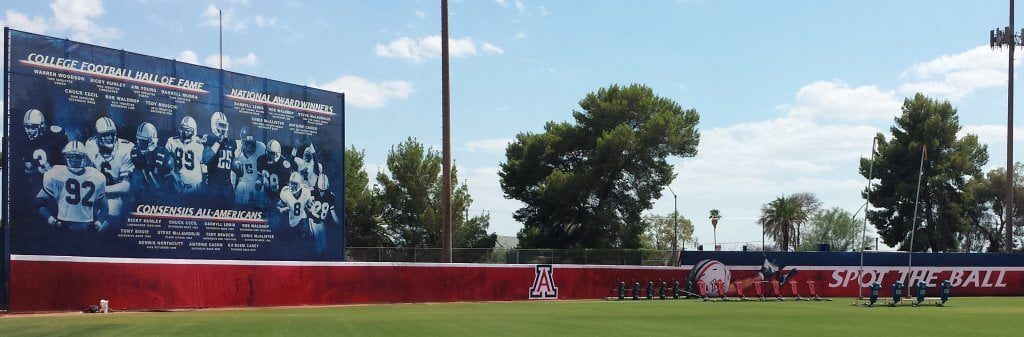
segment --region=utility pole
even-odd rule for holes
[[[1006,174],[1007,178],[1005,210],[1004,212],[1005,232],[1005,237],[1004,244],[1006,252],[1012,252],[1013,246],[1012,234],[1013,232],[1013,221],[1014,197],[1013,193],[1014,183],[1013,160],[1013,91],[1014,57],[1015,47],[1018,43],[1016,39],[1020,37],[1014,30],[1014,0],[1009,0],[1009,25],[1003,29],[998,28],[990,31],[990,48],[1001,48],[1005,46],[1009,49],[1008,66],[1008,93],[1007,100],[1008,104],[1007,117],[1007,161]],[[1020,35],[1024,35],[1023,30]]]
[[[678,213],[677,200],[677,196],[670,186],[667,186],[670,192],[672,193],[674,202],[674,211],[673,216],[674,230],[674,234],[673,238],[672,245],[673,254],[678,254]]]
[[[443,226],[442,241],[442,263],[452,263],[451,182],[451,159],[450,136],[450,97],[449,74],[449,44],[448,21],[448,0],[441,0],[442,43],[441,47],[442,77],[442,102],[443,146],[442,200],[442,222]]]

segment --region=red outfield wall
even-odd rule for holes
[[[730,262],[711,264],[722,269],[702,268],[694,275],[708,283],[720,279],[728,280],[728,293],[736,294],[735,281],[740,281],[746,295],[753,295],[752,283],[761,280],[761,271],[769,259],[780,264],[772,276],[798,281],[800,295],[809,295],[807,280],[813,280],[819,295],[833,297],[857,297],[859,286],[878,281],[883,285],[882,296],[892,293],[889,287],[896,280],[909,281],[905,266],[866,266],[861,274],[858,266],[823,265],[791,253],[762,255],[736,252],[728,254],[690,254],[684,257],[682,267],[567,265],[508,265],[411,263],[301,262],[106,258],[11,255],[9,311],[16,312],[80,310],[103,299],[110,300],[114,309],[198,308],[244,306],[323,305],[330,304],[529,300],[534,295],[560,299],[595,299],[612,295],[611,289],[617,282],[678,281],[684,284],[700,260],[720,260]],[[930,296],[937,294],[936,284],[948,279],[954,284],[953,296],[1024,296],[1024,268],[1016,263],[1024,261],[1024,255],[986,255],[960,261],[946,257],[948,266],[915,266],[908,277],[913,284],[923,280],[931,285]],[[809,256],[835,262],[836,255],[817,253]],[[1004,260],[1001,266],[976,266],[996,260]],[[788,297],[793,295],[790,287],[784,284],[781,295]],[[775,295],[770,286],[764,285],[766,295]],[[787,266],[780,265],[787,261],[799,262]]]
[[[374,303],[528,300],[539,269],[534,265],[433,264],[427,263],[347,263],[178,260],[63,257],[26,257],[12,256],[9,310],[13,312],[80,310],[103,299],[110,300],[113,309],[200,308],[209,307],[310,305]],[[554,265],[551,276],[558,299],[589,299],[610,296],[612,286],[618,281],[684,281],[686,273],[683,269],[666,267]]]

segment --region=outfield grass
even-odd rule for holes
[[[270,336],[551,336],[714,336],[952,336],[963,337],[1024,335],[1024,298],[955,298],[945,307],[887,307],[865,308],[851,306],[852,300],[838,299],[832,302],[706,303],[695,301],[641,301],[637,302],[581,301],[408,304],[327,307],[279,308],[138,313],[37,315],[0,317],[0,336]]]

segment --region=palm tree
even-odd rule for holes
[[[713,226],[714,240],[714,249],[716,250],[718,249],[717,240],[717,224],[719,220],[721,217],[720,211],[717,209],[711,209],[710,212],[709,218],[711,221]]]
[[[780,196],[762,207],[762,213],[758,221],[767,235],[777,242],[781,242],[781,251],[788,251],[791,239],[796,236],[796,229],[810,219],[813,209],[798,195],[788,196]]]

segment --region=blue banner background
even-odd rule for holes
[[[8,44],[5,57],[5,75],[7,79],[4,188],[7,247],[10,254],[111,257],[344,261],[344,98],[342,94],[165,59],[6,29]],[[327,219],[321,244],[304,232],[298,233],[272,202],[278,195],[267,193],[263,200],[238,205],[230,196],[242,189],[226,192],[210,188],[188,197],[173,193],[148,195],[144,198],[123,198],[126,212],[122,218],[110,218],[107,226],[97,233],[50,226],[34,205],[41,186],[41,174],[27,169],[26,164],[38,146],[30,141],[22,124],[24,116],[30,108],[42,111],[49,127],[57,126],[69,140],[85,142],[96,134],[94,123],[102,116],[113,118],[120,138],[136,144],[136,128],[143,122],[150,122],[158,129],[158,148],[163,148],[168,138],[179,134],[178,125],[185,116],[192,116],[197,123],[197,136],[211,136],[211,115],[222,110],[230,122],[229,138],[238,139],[240,129],[248,127],[258,141],[264,144],[276,139],[282,146],[282,160],[289,160],[292,172],[303,162],[313,172],[327,175],[332,196],[321,198],[331,203],[339,220]],[[261,234],[269,238],[260,242],[243,240],[242,222],[227,224],[235,229],[220,229],[235,240],[211,241],[205,220],[182,217],[177,220],[198,222],[192,235],[169,237],[156,232],[169,230],[166,219],[159,227],[138,228],[148,239],[123,235],[139,199],[148,199],[147,204],[184,207],[263,211],[262,221],[269,225]],[[43,67],[24,62],[31,54],[39,54],[205,83],[202,92],[189,99],[186,91]],[[234,89],[331,106],[334,114],[275,107],[292,114],[287,119],[271,115],[272,105],[252,104],[260,107],[257,112],[242,113],[236,101],[225,97]],[[202,242],[224,242],[222,249],[196,250],[189,246]],[[281,128],[258,125],[256,119],[275,120]],[[315,160],[304,161],[303,153],[311,146],[315,151]],[[133,84],[157,90],[150,96],[134,89]],[[120,88],[93,83],[101,79],[125,85]],[[112,98],[138,100],[136,104],[120,105]],[[230,242],[249,246],[242,250],[226,249]],[[91,97],[95,100],[91,105],[72,98]],[[296,133],[295,129],[314,130],[315,135]],[[158,111],[150,106],[159,104],[172,107]],[[315,173],[307,188],[315,190]],[[152,247],[174,245],[174,249],[156,249]],[[59,158],[49,158],[53,165],[61,164]],[[148,246],[141,241],[164,242]],[[56,214],[55,203],[51,200],[52,213]]]

